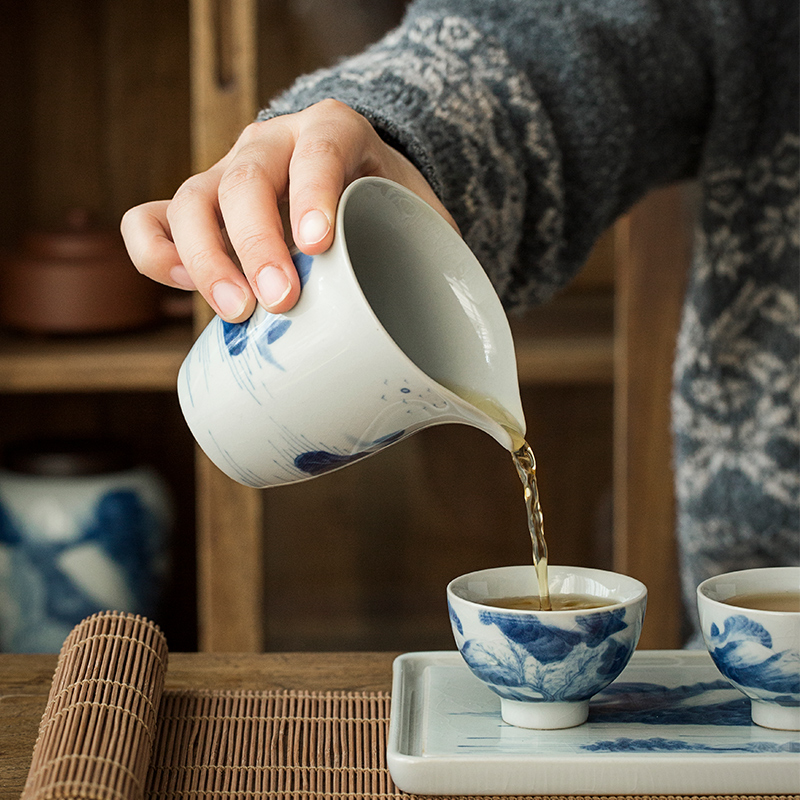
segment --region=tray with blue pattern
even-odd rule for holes
[[[394,782],[406,792],[424,794],[506,794],[779,794],[800,792],[800,733],[759,728],[750,721],[749,701],[724,680],[705,651],[637,651],[619,678],[591,701],[589,722],[576,728],[553,731],[525,730],[502,722],[499,699],[472,674],[456,652],[407,653],[395,660],[387,762]]]

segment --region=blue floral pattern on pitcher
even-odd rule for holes
[[[252,324],[253,316],[241,323],[232,323],[221,320],[224,341],[227,349],[231,356],[240,356],[245,350],[252,339],[259,353],[266,361],[279,369],[284,370],[283,366],[275,359],[271,351],[271,346],[285,334],[291,326],[291,320],[280,315],[268,314],[266,321],[258,325]],[[313,258],[299,251],[291,257],[299,276],[301,288],[305,286],[311,271]]]
[[[317,476],[350,464],[367,457],[383,447],[390,445],[400,440],[405,434],[404,429],[376,439],[365,449],[351,454],[338,454],[323,450],[314,450],[304,452],[295,457],[294,462],[296,467],[304,473],[310,476]]]

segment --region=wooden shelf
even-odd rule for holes
[[[76,337],[46,337],[7,332],[0,333],[0,392],[13,393],[144,391],[174,391],[180,365],[192,343],[192,328],[189,322],[168,324],[139,332],[114,335]]]
[[[614,368],[613,294],[609,292],[566,294],[539,308],[527,313],[524,317],[510,320],[515,343],[520,384],[612,384]]]
[[[150,330],[127,334],[84,337],[48,337],[0,331],[0,392],[82,392],[128,390],[170,391],[174,389],[180,364],[191,346],[193,336],[190,323],[173,323]],[[511,322],[516,348],[520,382],[524,384],[611,384],[613,377],[613,296],[604,293],[566,295]]]

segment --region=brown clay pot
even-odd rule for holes
[[[10,327],[30,332],[72,334],[110,332],[131,329],[155,322],[160,316],[160,286],[137,272],[129,258],[118,233],[92,226],[86,213],[72,212],[62,230],[32,231],[25,235],[18,250],[4,260],[0,269],[0,322]]]

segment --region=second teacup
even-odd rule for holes
[[[776,567],[736,571],[706,579],[697,589],[698,608],[703,636],[712,659],[724,677],[750,699],[752,721],[763,727],[787,730],[800,730],[800,612],[797,607],[800,590],[800,567]],[[780,606],[781,597],[787,605]]]
[[[451,624],[458,649],[471,671],[501,698],[501,719],[518,727],[549,729],[574,727],[587,721],[590,699],[618,677],[636,648],[644,619],[647,591],[645,585],[633,578],[603,570],[563,566],[549,568],[549,588],[553,601],[564,595],[584,596],[607,604],[599,607],[582,607],[550,611],[495,606],[498,599],[537,595],[536,573],[533,565],[501,567],[474,572],[455,579],[446,587]]]

